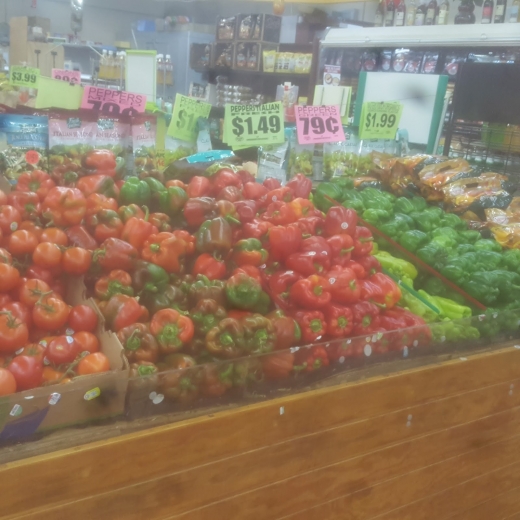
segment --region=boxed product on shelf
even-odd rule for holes
[[[212,66],[216,68],[232,68],[234,62],[236,47],[235,43],[216,43],[214,47],[214,51],[212,59]]]
[[[234,17],[218,17],[217,22],[217,26],[216,41],[232,41],[236,39],[236,34],[237,18],[233,16]]]
[[[242,14],[238,16],[236,33],[236,38],[239,40],[253,40],[277,43],[280,41],[281,27],[281,17],[268,14]]]
[[[194,69],[210,69],[212,64],[212,55],[213,45],[204,43],[192,43],[190,49],[190,67]]]

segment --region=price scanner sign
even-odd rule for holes
[[[171,123],[168,130],[168,135],[186,141],[194,142],[197,139],[198,131],[197,123],[200,118],[207,119],[210,114],[212,105],[183,95],[177,94],[176,97]]]
[[[403,109],[403,105],[398,102],[365,102],[362,107],[359,128],[359,137],[362,139],[395,139]]]
[[[336,142],[340,142],[345,140],[345,136],[343,128],[339,106],[296,106],[296,121],[298,140],[300,145],[310,144]]]
[[[107,116],[134,116],[140,113],[144,113],[146,105],[146,96],[144,95],[90,86],[84,88],[84,91],[81,106],[82,109],[90,109],[98,111]]]

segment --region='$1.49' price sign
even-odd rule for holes
[[[38,83],[40,75],[40,70],[36,68],[31,68],[18,66],[10,67],[10,84],[16,86],[28,87],[33,88],[38,88]]]
[[[345,136],[342,124],[339,106],[296,106],[296,120],[298,140],[300,145],[345,141]]]
[[[395,139],[403,109],[403,105],[398,102],[365,102],[362,107],[359,129],[361,139]]]
[[[275,102],[257,106],[247,105],[226,105],[225,112],[225,126],[224,133],[228,145],[235,148],[251,146],[257,146],[284,142],[284,128],[283,107],[280,102]]]

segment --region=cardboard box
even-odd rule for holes
[[[50,30],[50,20],[45,18],[33,17],[15,17],[10,19],[10,42],[9,53],[10,65],[26,65],[30,67],[36,67],[40,69],[42,75],[51,77],[52,72],[52,68],[64,68],[64,50],[62,46],[57,46],[54,44],[28,40],[33,27],[41,27],[46,35]]]

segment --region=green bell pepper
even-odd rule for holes
[[[460,286],[467,281],[468,281],[472,270],[469,269],[467,262],[463,258],[459,257],[454,257],[449,260],[447,264],[440,269],[440,273],[448,279],[457,285]]]
[[[439,319],[438,314],[434,312],[431,308],[426,305],[417,298],[407,291],[402,291],[402,297],[398,305],[407,309],[414,314],[424,319],[427,323],[431,323],[436,321]]]
[[[248,310],[255,308],[259,301],[262,290],[260,282],[244,273],[239,273],[230,277],[226,282],[226,295],[230,305],[239,309]]]
[[[414,207],[414,211],[417,212],[421,212],[427,209],[428,205],[425,199],[417,196],[418,197],[412,197],[410,201]]]
[[[439,226],[440,219],[436,215],[432,213],[428,210],[424,210],[423,212],[412,212],[409,216],[413,218],[418,229],[422,231],[427,233],[432,231]]]
[[[458,243],[460,242],[459,233],[455,230],[453,228],[447,227],[442,227],[432,230],[431,235],[432,237],[436,237],[440,236],[444,237],[448,237],[452,239],[456,242]]]
[[[475,327],[469,326],[470,320],[464,320],[468,323],[459,323],[449,320],[437,323],[431,325],[432,337],[435,342],[442,342],[447,341],[449,342],[463,340],[474,340],[480,338],[480,333]]]
[[[476,241],[474,245],[476,250],[479,251],[492,251],[500,253],[502,252],[502,247],[499,243],[494,240],[488,239],[481,239]]]
[[[360,192],[365,208],[370,209],[378,209],[385,210],[389,212],[393,212],[393,202],[387,197],[388,193],[385,193],[373,188],[367,188]]]
[[[520,249],[511,249],[503,252],[502,257],[502,265],[506,268],[511,271],[518,272],[520,273]]]
[[[457,231],[463,231],[467,230],[467,223],[457,215],[450,213],[445,213],[440,220],[440,225],[443,227],[448,227],[453,229]]]
[[[501,265],[502,261],[502,255],[499,253],[483,250],[485,251],[475,251],[475,255],[476,261],[479,266],[482,266],[482,270],[491,271],[497,269]]]
[[[409,230],[407,223],[403,225],[403,221],[395,218],[394,218],[389,221],[379,226],[378,227],[380,231],[389,237],[395,240],[399,238],[401,234]]]
[[[182,211],[185,205],[188,200],[188,196],[185,190],[177,186],[171,186],[159,194],[159,207],[161,212],[170,216],[174,216]]]
[[[481,239],[481,235],[479,231],[473,230],[468,230],[466,231],[459,231],[459,237],[461,242],[463,243],[474,244],[479,240]]]
[[[350,190],[354,188],[354,184],[353,179],[343,176],[339,177],[336,177],[332,178],[330,182],[338,186],[343,190]]]
[[[440,244],[436,243],[432,241],[428,244],[424,246],[417,250],[416,254],[419,258],[432,267],[438,271],[446,265],[448,261],[449,251],[445,247]]]
[[[139,206],[149,205],[151,197],[151,192],[150,188],[146,182],[136,177],[133,177],[125,181],[120,191],[119,200],[120,206],[135,204]]]
[[[373,209],[372,208],[365,210],[362,214],[362,218],[367,222],[377,227],[390,220],[391,215],[388,211],[381,209]]]
[[[424,232],[417,230],[412,230],[404,232],[400,237],[398,241],[400,245],[401,245],[410,252],[414,253],[421,247],[428,242],[428,236]]]
[[[352,209],[359,213],[361,213],[365,210],[365,206],[362,198],[359,192],[355,190],[346,190],[343,196],[342,205],[347,208]]]
[[[397,212],[407,214],[407,215],[415,211],[416,211],[415,207],[411,200],[405,197],[400,197],[395,200],[394,210]]]
[[[334,204],[328,200],[325,196],[329,197],[339,203],[340,203],[342,198],[343,198],[344,192],[343,188],[337,184],[330,182],[321,182],[315,190],[313,197],[313,202],[315,206],[323,212],[327,212]]]
[[[145,177],[144,181],[150,189],[151,195],[151,201],[150,203],[155,210],[160,207],[160,202],[163,195],[167,190],[163,183],[156,179],[152,177]]]
[[[407,261],[402,259],[393,257],[390,253],[381,251],[373,255],[380,263],[383,268],[391,274],[402,280],[404,276],[412,280],[416,279],[418,272],[414,265]]]
[[[472,313],[471,308],[466,306],[461,305],[449,299],[438,296],[431,296],[423,290],[417,292],[427,301],[436,307],[440,312],[441,317],[452,320],[456,320],[471,317]]]
[[[476,251],[475,250],[473,246],[474,245],[462,243],[464,244],[459,244],[455,249],[455,253],[458,257],[466,253],[472,252]]]
[[[443,235],[439,236],[434,236],[431,241],[432,244],[437,244],[445,248],[445,249],[450,251],[457,247],[458,243],[457,240],[446,235]]]
[[[487,272],[481,271],[472,273],[469,280],[462,285],[462,288],[471,296],[486,306],[491,306],[497,302],[500,292],[498,288],[495,284],[496,281],[494,276]]]
[[[223,217],[219,217],[214,219],[205,221],[200,227],[196,235],[196,248],[199,253],[207,253],[211,254],[218,253],[223,254],[229,252],[232,246],[232,229],[227,220]]]

